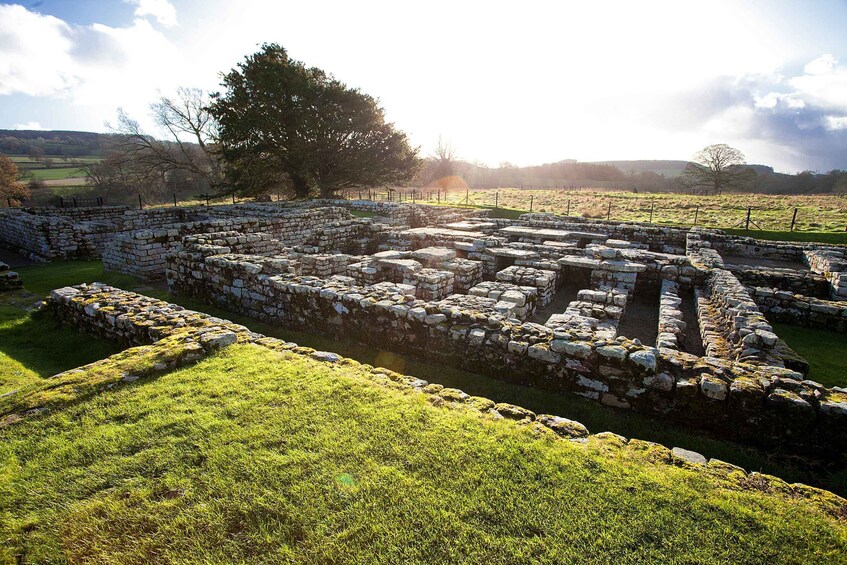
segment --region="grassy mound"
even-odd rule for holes
[[[0,430],[0,559],[15,562],[91,561],[117,563],[181,562],[558,562],[638,560],[689,562],[837,562],[847,552],[847,523],[826,493],[810,490],[799,492],[775,481],[767,494],[740,473],[685,469],[654,461],[663,456],[646,443],[593,437],[586,445],[564,441],[534,429],[473,411],[434,406],[427,395],[380,381],[362,365],[321,363],[304,356],[248,345],[231,347],[193,367],[126,384]]]

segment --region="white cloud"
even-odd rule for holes
[[[794,88],[796,97],[803,100],[809,105],[814,105],[826,109],[836,110],[843,113],[847,113],[847,66],[842,65],[835,59],[830,56],[824,56],[807,65],[804,74],[793,78],[788,81],[790,86]],[[817,63],[826,57],[826,63],[821,64]],[[809,72],[810,65],[813,72]]]
[[[160,24],[166,27],[172,27],[177,25],[177,13],[175,7],[167,0],[124,0],[125,2],[137,6],[133,14],[139,17],[150,16],[154,17]]]
[[[826,116],[826,122],[829,130],[840,130],[847,129],[847,116]]]
[[[60,94],[78,84],[80,79],[70,53],[73,46],[72,28],[60,19],[35,13],[17,5],[0,5],[0,95],[18,93],[39,96]]]
[[[15,124],[12,129],[21,130],[46,130],[39,122],[35,121],[30,121],[23,123]]]
[[[838,62],[832,54],[824,54],[805,65],[804,72],[809,75],[825,74],[829,72],[837,66]]]
[[[84,112],[86,108],[99,107],[104,119],[113,116],[117,107],[124,107],[144,124],[148,105],[157,98],[157,91],[169,92],[189,75],[181,53],[162,32],[154,28],[148,19],[138,17],[127,27],[113,27],[96,23],[85,26],[71,25],[57,18],[36,13],[17,5],[0,5],[0,95],[21,94],[67,100]]]

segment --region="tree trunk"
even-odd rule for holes
[[[335,194],[336,190],[332,188],[322,187],[320,187],[320,197],[323,198],[327,199],[331,199],[335,198]]]
[[[293,188],[295,193],[295,197],[300,198],[307,198],[309,195],[309,187],[308,182],[306,178],[298,175],[290,177],[292,182]]]

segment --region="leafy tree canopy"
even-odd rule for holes
[[[410,147],[406,135],[385,121],[384,113],[374,98],[344,84],[317,68],[307,68],[303,63],[289,58],[285,49],[276,44],[265,44],[260,51],[248,57],[223,78],[224,92],[214,94],[210,110],[218,121],[221,152],[225,162],[229,191],[244,195],[256,195],[290,186],[298,197],[308,197],[315,188],[326,197],[345,188],[403,183],[412,179],[420,165],[416,149]]]
[[[19,170],[16,164],[10,159],[4,155],[0,154],[0,197],[4,202],[12,205],[16,205],[29,198],[30,194],[26,186],[19,181]]]

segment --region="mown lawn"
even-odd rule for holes
[[[823,329],[805,328],[776,322],[773,326],[777,334],[793,349],[807,360],[810,366],[809,378],[829,387],[836,386],[847,387],[847,335],[834,333]]]
[[[669,446],[679,446],[736,464],[746,469],[774,474],[786,480],[804,482],[825,488],[841,494],[847,494],[847,469],[811,469],[799,462],[792,462],[776,453],[768,453],[721,439],[649,416],[628,411],[611,409],[574,395],[556,393],[508,383],[424,359],[402,355],[361,344],[352,340],[337,340],[321,335],[288,329],[277,324],[268,324],[180,296],[171,295],[159,285],[152,287],[131,276],[103,271],[100,261],[71,261],[17,268],[27,289],[38,295],[47,296],[52,289],[81,283],[98,281],[174,303],[242,324],[257,332],[320,350],[333,351],[360,362],[383,367],[447,386],[459,388],[469,393],[523,406],[539,413],[550,413],[581,421],[591,432],[611,431],[625,436],[653,441]],[[32,334],[31,344],[19,346],[36,350],[36,357],[49,359],[63,370],[77,365],[66,364],[65,359],[75,359],[67,353],[75,347],[72,343],[69,348],[50,347],[43,337],[56,327],[47,318],[35,320],[42,327]],[[96,341],[75,333],[81,339]]]
[[[847,549],[847,525],[804,501],[744,489],[703,473],[650,462],[633,450],[607,450],[601,441],[583,445],[534,436],[511,421],[496,421],[467,410],[436,409],[420,394],[378,386],[358,368],[324,364],[305,358],[248,345],[233,347],[193,367],[110,390],[81,403],[0,430],[0,533],[5,561],[30,563],[69,562],[146,563],[156,562],[443,563],[449,562],[548,563],[649,561],[657,562],[840,563]]]

